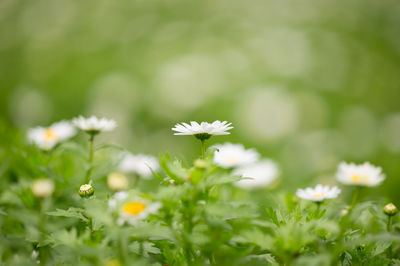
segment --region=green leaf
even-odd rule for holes
[[[238,181],[242,179],[242,178],[238,176],[234,176],[226,173],[220,174],[222,173],[218,173],[216,174],[210,175],[205,177],[203,182],[206,187],[208,187],[216,185],[220,185],[237,182]]]
[[[380,240],[382,241],[378,241],[375,243],[375,247],[373,251],[372,250],[372,255],[375,256],[382,254],[384,251],[392,245],[392,242],[388,241]]]
[[[88,219],[82,214],[84,211],[83,209],[71,207],[68,210],[56,209],[57,210],[52,212],[48,212],[45,214],[52,216],[69,217],[73,218],[77,218],[85,222],[88,222]]]
[[[166,156],[160,156],[160,164],[165,173],[172,179],[176,182],[178,183],[182,183],[188,176],[188,172],[187,171],[182,165],[180,161],[176,159],[174,161],[168,153],[164,155]]]
[[[132,243],[128,247],[130,251],[135,253],[139,255],[143,255],[146,257],[150,256],[147,254],[161,254],[161,252],[159,248],[155,247],[155,244],[150,242],[140,242],[136,241]]]

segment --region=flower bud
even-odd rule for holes
[[[54,184],[52,180],[45,178],[35,180],[32,184],[32,191],[35,197],[42,198],[51,196],[51,195],[54,191]]]
[[[196,161],[195,159],[194,165],[196,168],[205,169],[209,166],[208,165],[207,161],[206,161],[202,159],[197,159]]]
[[[126,176],[120,173],[114,172],[115,173],[110,173],[107,178],[107,184],[110,189],[114,191],[120,191],[125,190],[127,189],[129,184],[128,180]]]
[[[106,266],[121,266],[121,263],[116,259],[110,259],[106,262]]]
[[[384,213],[389,216],[394,216],[398,211],[397,207],[392,203],[388,203],[390,204],[385,205],[383,209]]]
[[[345,208],[341,210],[341,215],[342,217],[348,215],[350,208],[351,207],[347,206]]]
[[[92,185],[88,184],[83,184],[85,185],[81,185],[79,191],[79,195],[82,197],[89,197],[93,195],[94,193],[94,187],[93,189]]]

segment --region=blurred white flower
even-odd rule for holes
[[[126,154],[119,166],[120,171],[124,172],[125,173],[133,173],[138,175],[143,178],[148,179],[152,177],[152,171],[158,171],[160,167],[158,161],[156,157],[150,155],[140,154],[135,155],[131,154]]]
[[[332,187],[332,188],[328,186],[324,186],[320,184],[318,184],[315,188],[311,188],[309,187],[305,189],[298,189],[296,193],[297,196],[303,199],[309,200],[317,202],[321,202],[325,200],[326,199],[331,199],[335,198],[340,194],[341,190],[336,186]]]
[[[41,178],[34,181],[33,180],[32,187],[32,191],[34,195],[35,196],[40,198],[49,197],[54,191],[54,184],[52,180],[50,179],[45,178]]]
[[[226,131],[232,129],[231,124],[226,121],[222,122],[218,120],[211,123],[206,122],[202,122],[199,124],[198,122],[192,121],[191,120],[190,125],[186,123],[182,122],[181,124],[176,124],[174,128],[171,129],[176,132],[174,135],[203,135],[208,136],[204,139],[208,138],[213,135],[226,135],[230,134],[230,133]]]
[[[336,175],[338,181],[346,185],[368,186],[371,187],[379,185],[385,178],[385,176],[382,172],[382,167],[376,167],[368,162],[360,165],[357,165],[353,163],[348,164],[344,162],[339,165]]]
[[[114,197],[109,200],[109,207],[112,211],[116,211],[119,213],[119,217],[117,221],[118,225],[122,225],[126,223],[133,225],[137,224],[141,220],[145,219],[151,214],[156,213],[161,206],[161,203],[157,202],[151,202],[145,199],[136,197],[137,198],[129,199],[128,193],[124,192],[119,192],[114,195]]]
[[[273,161],[265,159],[259,162],[237,168],[233,172],[234,175],[238,175],[244,178],[237,182],[236,185],[240,187],[248,189],[267,186],[268,185],[277,178],[279,173],[277,165]]]
[[[137,200],[126,202],[122,207],[118,221],[119,224],[128,223],[132,225],[134,225],[139,221],[145,219],[151,214],[156,213],[161,206],[161,203],[157,202],[153,203],[149,203],[148,201],[141,199],[135,199]]]
[[[39,256],[39,251],[35,250],[33,250],[31,254],[31,259],[33,260],[38,264],[40,264],[40,261],[38,260]]]
[[[112,172],[114,173],[110,173],[107,178],[107,184],[110,189],[114,191],[120,191],[125,190],[127,189],[129,184],[128,180],[126,176],[122,174],[117,172]]]
[[[122,202],[123,201],[128,197],[128,193],[124,191],[119,192],[115,193],[113,197],[109,199],[108,204],[110,209],[114,211],[117,206],[118,202]]]
[[[30,142],[34,143],[36,145],[40,148],[45,150],[49,150],[53,148],[58,143],[72,137],[76,134],[76,130],[74,126],[70,122],[64,121],[59,122],[55,123],[48,127],[36,127],[28,130],[27,136]]]
[[[103,118],[98,118],[95,116],[91,116],[90,118],[86,118],[82,116],[73,119],[73,124],[80,129],[90,134],[97,134],[103,131],[110,131],[114,130],[117,125],[115,121],[111,119]]]
[[[245,149],[243,145],[239,144],[226,143],[224,144],[220,144],[212,146],[217,149],[214,154],[214,163],[223,168],[228,168],[246,165],[254,163],[258,160],[259,156],[258,152],[253,149]]]

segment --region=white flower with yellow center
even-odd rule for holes
[[[122,160],[119,166],[120,171],[124,172],[125,173],[133,173],[138,175],[143,178],[148,179],[152,177],[152,171],[156,172],[159,170],[160,166],[158,161],[156,157],[150,155],[140,154],[134,155],[129,153],[125,155],[125,156]]]
[[[338,181],[346,185],[368,186],[369,187],[377,186],[385,179],[385,175],[382,172],[382,167],[376,167],[368,162],[363,164],[359,165],[352,163],[349,164],[344,162],[339,165],[336,175]]]
[[[113,198],[109,200],[109,207],[112,211],[116,211],[119,213],[119,217],[117,221],[118,225],[122,225],[126,223],[133,225],[137,224],[141,220],[145,219],[151,214],[156,213],[161,206],[161,203],[157,202],[151,202],[147,200],[140,198],[136,197],[131,200],[129,197],[128,193],[124,192],[117,192]]]
[[[179,124],[174,125],[176,126],[171,130],[175,131],[174,135],[193,135],[200,139],[207,139],[214,135],[227,135],[231,133],[226,131],[232,129],[231,124],[226,121],[222,122],[218,120],[211,123],[205,122],[197,123],[199,122],[192,121],[188,124],[183,122]]]
[[[125,190],[128,188],[129,184],[128,180],[126,176],[122,174],[117,172],[112,172],[114,173],[110,173],[107,177],[107,184],[110,189],[114,191],[120,191]]]
[[[238,168],[233,171],[233,174],[244,178],[235,183],[238,186],[247,189],[249,189],[267,186],[278,177],[279,172],[277,165],[273,161],[265,159],[265,160],[248,165],[243,166]]]
[[[88,118],[82,117],[84,116],[80,116],[78,117],[73,119],[73,124],[80,129],[90,134],[94,135],[99,133],[103,131],[111,131],[115,129],[117,125],[115,121],[111,119],[103,118],[97,118],[96,116],[92,116]]]
[[[74,126],[70,122],[64,121],[59,122],[55,123],[48,127],[36,127],[28,130],[27,136],[29,141],[33,143],[41,149],[45,150],[49,150],[53,148],[58,143],[72,137],[76,134],[76,130]]]
[[[341,190],[336,186],[332,187],[332,188],[328,186],[324,186],[320,184],[318,184],[315,188],[311,188],[309,187],[305,189],[298,189],[296,193],[297,196],[303,199],[309,200],[317,202],[321,202],[325,200],[326,199],[331,199],[335,198],[340,194]]]
[[[54,184],[52,180],[50,179],[45,178],[41,178],[34,181],[33,180],[32,187],[32,191],[34,195],[35,196],[39,198],[43,198],[51,196],[54,191]]]
[[[212,146],[217,149],[214,154],[214,163],[221,167],[225,168],[229,168],[241,166],[251,164],[256,162],[259,158],[259,154],[253,149],[245,149],[243,145],[239,144],[225,143],[226,144]]]

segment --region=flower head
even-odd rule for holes
[[[179,124],[174,125],[176,126],[171,130],[175,131],[174,135],[193,135],[198,138],[203,140],[209,138],[213,135],[226,135],[230,134],[228,130],[232,129],[231,124],[226,121],[222,122],[218,120],[211,123],[205,122],[197,123],[199,122],[192,121],[188,124],[183,122]]]
[[[253,149],[245,149],[243,145],[239,144],[226,143],[221,145],[217,145],[213,146],[217,149],[214,154],[214,163],[221,167],[225,168],[229,168],[246,165],[254,163],[258,160],[259,154]]]
[[[42,198],[49,197],[54,191],[54,184],[52,180],[50,179],[44,178],[43,178],[35,180],[32,184],[32,191],[35,197]]]
[[[340,194],[341,190],[336,186],[332,187],[332,188],[328,186],[324,186],[320,184],[318,184],[315,188],[311,188],[309,187],[305,189],[298,189],[296,193],[297,196],[303,199],[309,200],[317,202],[321,202],[325,200],[326,199],[331,199],[335,198]]]
[[[134,173],[146,179],[151,178],[152,175],[152,171],[158,171],[160,167],[157,158],[153,156],[142,154],[132,155],[134,154],[126,154],[119,166],[119,168],[122,172],[127,173]]]
[[[392,203],[388,203],[390,204],[385,205],[383,211],[384,209],[384,213],[389,216],[395,216],[393,215],[397,214],[398,210],[396,206]]]
[[[82,116],[73,119],[73,124],[80,129],[90,134],[94,135],[99,133],[103,131],[112,131],[117,125],[115,121],[111,119],[103,118],[98,118],[95,116],[91,116],[90,118],[86,118]]]
[[[237,186],[248,189],[267,186],[268,185],[277,178],[279,173],[277,165],[272,161],[266,159],[259,162],[237,168],[233,172],[234,175],[238,175],[244,178],[240,180],[236,183]]]
[[[359,165],[352,163],[348,164],[343,162],[339,165],[338,170],[336,175],[338,181],[344,184],[349,185],[367,186],[371,187],[379,185],[385,178],[385,176],[382,172],[382,170],[380,167],[376,167],[367,162],[363,164]]]
[[[151,214],[156,213],[161,206],[161,204],[157,202],[151,202],[145,199],[137,197],[131,198],[129,197],[128,193],[124,192],[119,192],[114,195],[114,197],[109,200],[109,207],[112,211],[116,211],[119,213],[118,224],[123,225],[121,224],[128,223],[132,225],[136,224],[141,220],[145,219]]]
[[[58,143],[72,137],[76,134],[76,130],[74,126],[69,122],[65,121],[61,121],[51,125],[48,127],[36,127],[28,130],[27,136],[29,140],[40,148],[44,150],[49,150],[53,148]]]
[[[89,197],[93,195],[94,193],[94,189],[92,185],[88,184],[83,184],[85,185],[81,185],[79,191],[79,195],[82,197]]]
[[[107,184],[110,189],[114,191],[120,191],[125,190],[127,189],[129,184],[128,180],[126,176],[122,174],[117,172],[112,172],[114,173],[110,173],[107,178]]]

